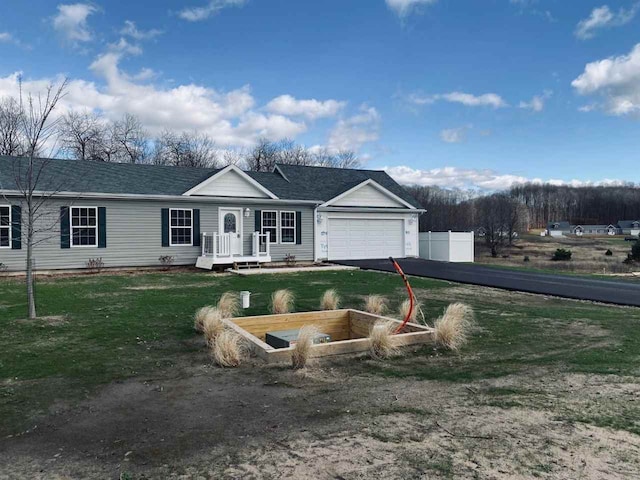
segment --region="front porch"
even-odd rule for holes
[[[262,234],[258,232],[251,233],[251,253],[248,255],[243,253],[243,246],[241,240],[238,245],[236,233],[201,233],[201,245],[202,251],[196,262],[196,267],[199,268],[210,270],[216,265],[229,265],[247,263],[245,264],[254,263],[258,264],[271,262],[270,246],[270,242],[268,234]]]

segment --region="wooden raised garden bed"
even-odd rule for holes
[[[368,336],[371,328],[378,321],[392,321],[399,325],[403,322],[353,309],[341,309],[343,310],[319,311],[233,318],[224,320],[225,324],[241,335],[248,341],[253,353],[269,363],[286,362],[290,361],[292,351],[294,347],[274,348],[265,342],[266,333],[298,329],[308,325],[313,325],[321,332],[331,337],[331,342],[313,345],[312,356],[317,357],[341,354],[363,352],[369,350],[369,341]],[[392,336],[394,346],[402,346],[433,342],[433,329],[408,322],[401,333]]]

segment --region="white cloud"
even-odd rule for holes
[[[197,84],[186,84],[168,88],[152,84],[144,84],[141,80],[147,80],[154,72],[149,69],[142,69],[137,75],[130,75],[120,69],[119,64],[125,53],[116,49],[111,49],[97,57],[89,68],[101,82],[74,79],[68,84],[67,94],[60,103],[56,113],[60,115],[69,110],[89,110],[103,113],[108,119],[116,120],[126,113],[137,115],[146,129],[154,136],[166,128],[181,131],[195,130],[208,134],[222,148],[249,147],[261,136],[274,140],[296,137],[307,129],[305,122],[292,119],[286,116],[261,112],[248,86],[225,92]],[[18,96],[20,72],[0,78],[0,96]],[[62,76],[51,78],[23,79],[23,92],[30,93],[43,92],[49,83],[62,81]]]
[[[417,11],[422,7],[430,5],[436,3],[437,0],[385,0],[388,7],[397,14],[401,18],[405,17]]]
[[[540,112],[544,109],[545,101],[551,97],[553,93],[551,90],[545,90],[542,95],[537,95],[533,96],[529,102],[521,101],[517,107],[524,109],[529,109],[535,112]]]
[[[466,138],[466,134],[469,127],[460,127],[458,128],[444,129],[440,132],[440,136],[441,140],[447,143],[459,143],[463,142]]]
[[[4,43],[8,43],[13,41],[13,38],[11,34],[7,32],[0,32],[0,42]]]
[[[477,189],[490,191],[507,189],[514,185],[526,183],[544,183],[542,178],[530,178],[522,176],[509,174],[500,174],[490,169],[469,169],[454,167],[446,167],[427,170],[416,169],[406,166],[383,167],[383,169],[392,177],[401,184],[431,186],[438,186],[444,188]],[[585,186],[610,185],[625,185],[625,181],[612,179],[604,179],[600,181],[587,181],[574,179],[569,181],[550,179],[545,182],[555,185]]]
[[[583,73],[571,83],[580,95],[600,95],[604,100],[603,109],[610,114],[615,115],[640,114],[640,43],[635,45],[629,54],[596,61],[587,64]]]
[[[593,9],[589,17],[580,21],[577,25],[574,33],[577,38],[584,40],[593,38],[596,34],[597,30],[619,26],[629,23],[635,16],[640,8],[640,2],[637,2],[628,9],[620,8],[617,13],[612,12],[610,8],[606,5]]]
[[[338,101],[332,99],[324,101],[320,101],[315,99],[309,99],[299,100],[290,95],[282,95],[270,101],[266,106],[266,110],[273,113],[291,116],[302,116],[312,120],[321,118],[334,116],[345,107],[345,102]]]
[[[335,152],[343,150],[351,150],[357,152],[364,144],[377,141],[379,136],[381,117],[375,108],[364,104],[360,106],[360,112],[353,116],[344,119],[340,119],[330,133],[327,147],[331,151]]]
[[[487,106],[494,108],[500,108],[507,107],[508,103],[499,95],[494,93],[487,93],[479,95],[475,95],[467,93],[454,91],[449,93],[430,95],[424,95],[417,93],[410,94],[404,98],[409,103],[418,106],[430,105],[438,101],[445,101],[453,103],[458,103],[463,105],[472,107]]]
[[[139,30],[134,22],[129,20],[125,20],[123,28],[119,31],[121,35],[130,37],[138,41],[151,39],[156,37],[164,33],[160,30],[156,29],[152,29],[147,31]]]
[[[182,10],[178,14],[179,17],[185,20],[194,22],[204,20],[216,14],[223,9],[230,7],[239,7],[244,5],[248,0],[210,0],[205,6],[197,7],[188,7]]]
[[[52,23],[55,30],[61,34],[67,40],[74,43],[89,41],[94,37],[88,26],[87,20],[90,15],[98,11],[97,7],[89,4],[77,3],[75,4],[62,4],[57,6],[58,12],[52,19]]]

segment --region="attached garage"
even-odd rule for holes
[[[328,221],[328,260],[337,260],[384,258],[391,256],[398,257],[404,257],[404,219],[334,218],[330,217]]]

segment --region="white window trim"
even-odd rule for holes
[[[193,209],[185,208],[169,208],[169,247],[186,247],[193,246],[193,236],[194,232],[193,229],[194,226]],[[172,217],[172,211],[191,211],[191,223],[190,227],[191,231],[191,241],[189,244],[183,243],[174,244],[172,241],[172,228],[185,228],[187,227],[181,226],[174,226],[172,227],[171,223]]]
[[[92,206],[71,206],[69,209],[69,222],[70,248],[97,248],[99,241],[99,230],[98,207]],[[82,208],[91,209],[95,210],[96,223],[95,227],[89,226],[77,226],[74,228],[95,228],[95,245],[74,245],[73,238],[73,210]]]
[[[261,228],[261,234],[265,234],[264,217],[264,213],[275,213],[276,222],[275,226],[271,226],[265,227],[270,229],[275,228],[276,232],[275,234],[276,240],[272,244],[279,244],[279,210],[262,210],[260,214],[261,216],[261,220],[260,224]]]
[[[9,225],[7,226],[1,226],[0,228],[4,229],[8,227],[9,237],[9,244],[6,246],[0,246],[1,249],[11,249],[12,247],[12,228],[13,224],[12,220],[12,210],[11,205],[0,205],[0,208],[8,208],[9,212]]]
[[[285,245],[295,245],[297,242],[297,216],[295,211],[283,210],[278,212],[280,213],[278,215],[279,227],[280,244]],[[284,213],[293,214],[293,227],[284,227],[282,224],[282,214]],[[293,229],[293,242],[285,242],[281,239],[283,238],[282,233],[283,228],[289,229]]]

